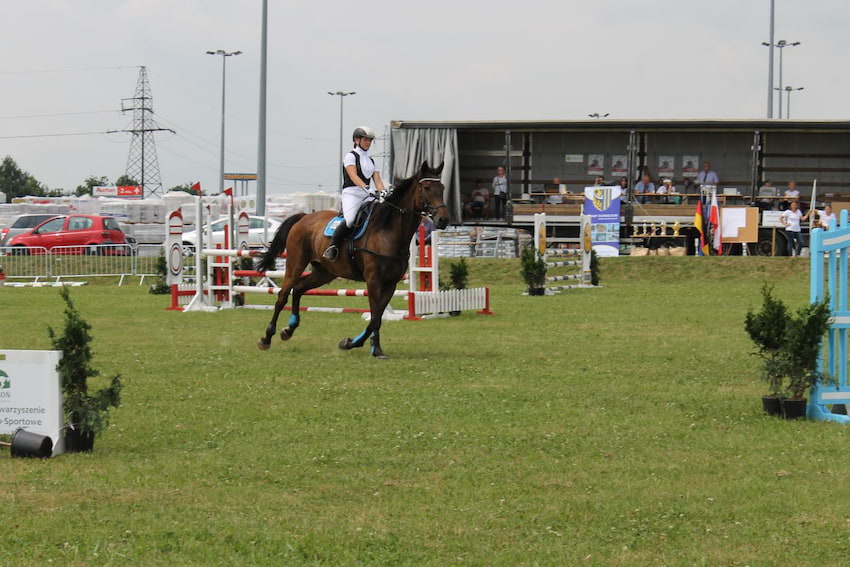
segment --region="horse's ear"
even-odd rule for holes
[[[426,175],[430,168],[427,160],[424,160],[420,172],[423,176]]]
[[[435,176],[440,176],[443,170],[444,166],[444,162],[441,162],[439,166],[434,170],[434,173],[437,175]]]

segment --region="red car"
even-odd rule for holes
[[[111,248],[103,246],[112,244],[119,245],[132,244],[132,239],[127,239],[115,218],[96,215],[70,215],[55,217],[40,224],[31,230],[13,237],[6,244],[7,248],[12,248],[12,254],[43,254],[45,249],[55,254],[123,254],[129,252],[129,248],[122,246]]]

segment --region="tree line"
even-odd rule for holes
[[[12,157],[7,155],[0,164],[0,192],[4,193],[9,200],[17,197],[32,196],[55,197],[66,195],[66,191],[62,188],[56,188],[52,189],[45,184],[39,181],[31,174],[21,169],[17,163]],[[78,197],[85,195],[91,195],[95,186],[132,186],[139,185],[139,181],[123,173],[111,185],[107,176],[98,176],[92,175],[86,178],[84,182],[76,187],[72,194]],[[168,191],[182,191],[197,195],[197,191],[191,188],[195,181],[189,181],[183,184],[172,187]]]

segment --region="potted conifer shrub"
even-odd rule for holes
[[[773,286],[766,284],[762,286],[762,305],[760,311],[754,312],[751,308],[747,313],[745,319],[745,330],[757,349],[754,354],[762,359],[762,377],[768,385],[768,394],[762,397],[763,410],[769,415],[777,416],[781,415],[781,408],[780,401],[783,395],[784,372],[781,363],[780,355],[785,336],[785,328],[788,318],[788,309],[784,303],[773,296]]]
[[[789,397],[781,401],[783,416],[787,419],[797,419],[806,415],[807,400],[806,396],[811,386],[827,379],[819,369],[819,362],[821,342],[830,325],[832,314],[826,300],[818,303],[813,303],[797,311],[796,315],[788,320],[785,330],[785,340],[782,347],[781,359],[788,378]]]
[[[763,361],[762,375],[769,385],[770,393],[762,398],[765,411],[772,415],[781,415],[786,419],[797,419],[806,415],[807,400],[806,395],[812,385],[828,378],[818,369],[821,342],[830,325],[832,315],[827,300],[808,305],[791,314],[785,303],[773,296],[773,287],[766,284],[762,289],[763,306],[759,312],[748,311],[745,320],[745,329],[758,349],[756,353]]]
[[[523,249],[521,256],[521,275],[527,287],[527,291],[528,295],[545,295],[546,271],[547,269],[545,261],[538,255],[534,247],[528,246]]]
[[[108,424],[108,416],[110,408],[119,406],[122,386],[120,375],[113,376],[109,381],[109,385],[91,393],[87,379],[99,376],[100,372],[91,366],[92,354],[90,344],[92,340],[90,333],[91,325],[83,320],[71,299],[68,288],[64,287],[60,289],[60,295],[65,303],[65,320],[62,334],[58,336],[52,328],[47,327],[54,349],[62,351],[63,355],[57,368],[61,374],[66,424],[65,435],[65,451],[70,452],[92,451],[95,438],[102,433]]]

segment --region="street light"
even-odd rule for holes
[[[769,51],[768,66],[769,66],[768,81],[767,118],[772,120],[773,116],[773,98],[774,60],[774,52],[773,50],[775,25],[774,27],[775,4],[774,0],[770,0],[770,7],[769,34],[769,42],[762,42],[762,45],[769,47]]]
[[[344,97],[357,94],[353,91],[348,92],[338,91],[334,92],[328,91],[327,93],[332,96],[339,96],[340,106],[339,144],[340,149],[339,166],[339,179],[338,186],[340,190],[343,184],[342,175],[342,162],[344,149],[343,148],[343,103]]]
[[[221,119],[220,165],[220,192],[223,193],[224,189],[224,172],[225,144],[225,95],[226,91],[225,87],[226,69],[226,61],[227,57],[241,55],[241,51],[228,52],[220,49],[215,51],[206,51],[206,54],[213,55],[220,55],[222,58],[222,86]]]
[[[604,115],[599,115],[601,114],[597,112],[597,113],[588,114],[589,117],[599,119],[604,118],[609,116],[609,113],[605,113]]]
[[[779,118],[782,119],[782,93],[784,89],[783,84],[783,48],[796,46],[800,45],[800,42],[792,42],[790,43],[785,40],[781,40],[774,44],[773,46],[779,49],[779,87],[775,90],[779,90]],[[762,45],[768,46],[772,45],[766,42],[762,42]]]
[[[790,119],[790,111],[791,93],[794,91],[799,91],[804,90],[804,87],[799,87],[785,86],[784,89],[787,95],[787,103],[786,118]]]

